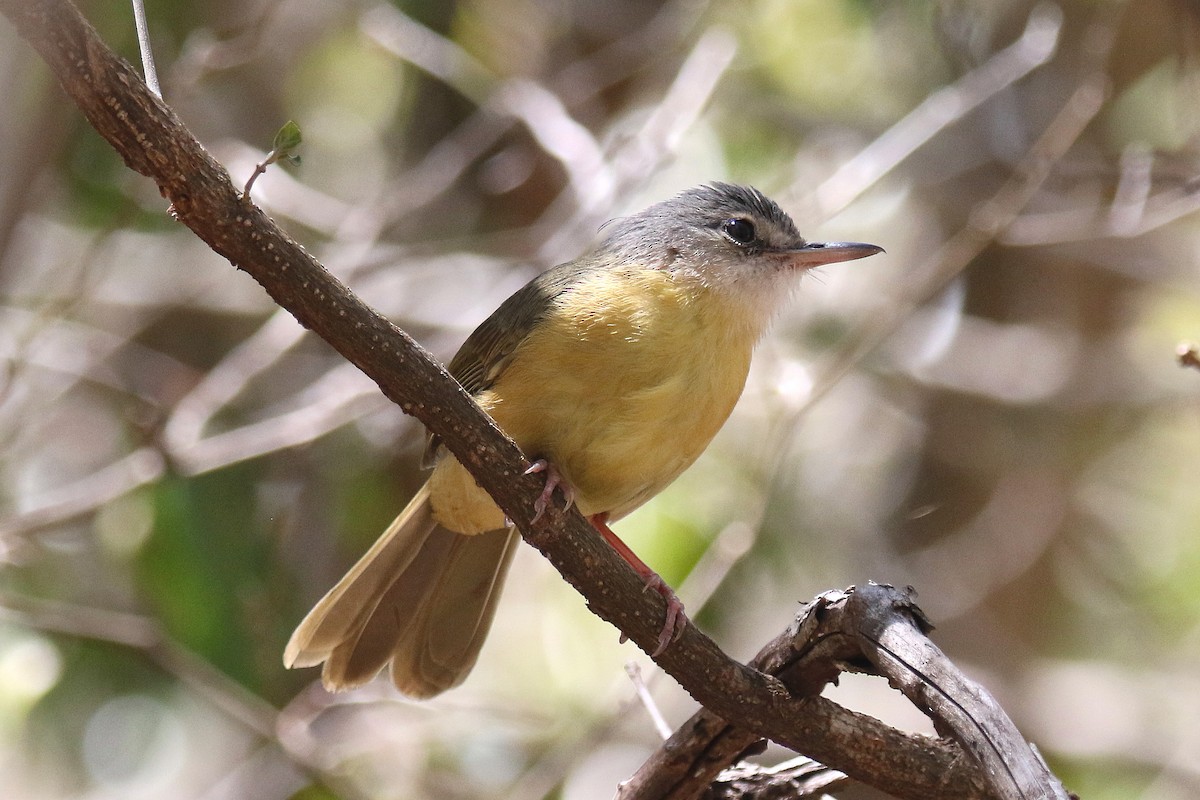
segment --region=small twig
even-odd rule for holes
[[[184,475],[201,474],[264,455],[311,442],[344,425],[348,424],[370,412],[387,406],[387,401],[379,395],[377,388],[352,366],[342,363],[333,366],[294,398],[294,405],[281,409],[276,413],[230,430],[201,437],[197,428],[197,437],[186,442],[167,440],[166,452],[172,463]]]
[[[625,666],[625,670],[633,685],[638,698],[650,717],[657,731],[664,740],[670,737],[672,731],[650,693],[643,678],[639,665],[635,662],[628,662]]]
[[[0,552],[12,545],[13,539],[92,512],[101,506],[127,494],[137,488],[158,480],[167,469],[162,454],[152,447],[142,447],[83,478],[53,490],[40,497],[33,508],[0,521]]]
[[[1109,226],[1120,235],[1127,235],[1140,229],[1143,223],[1152,186],[1152,173],[1154,161],[1153,152],[1143,143],[1132,143],[1123,150],[1120,160],[1120,173],[1113,199],[1110,206],[1107,221]]]
[[[499,82],[497,76],[485,65],[457,43],[417,21],[391,5],[377,4],[363,13],[359,20],[359,27],[362,33],[389,53],[426,72],[477,104],[483,104]]]
[[[66,603],[6,592],[0,594],[0,611],[35,629],[115,644],[143,651],[162,668],[196,691],[229,716],[262,737],[274,738],[276,709],[208,663],[169,638],[154,619],[140,615]]]
[[[1064,210],[1025,214],[1017,218],[998,238],[999,243],[1014,246],[1040,246],[1091,241],[1102,238],[1137,238],[1200,211],[1200,193],[1195,185],[1189,183],[1184,186],[1158,191],[1146,198],[1133,225],[1111,210],[1106,215],[1099,205],[1069,208]]]
[[[1103,107],[1109,84],[1104,73],[1094,72],[1080,83],[1031,146],[1007,182],[989,198],[973,207],[966,224],[943,243],[907,282],[904,295],[895,299],[890,310],[877,316],[870,325],[863,325],[830,362],[802,405],[793,412],[791,424],[841,382],[842,378],[887,340],[921,302],[936,295],[962,273],[974,259],[1006,229],[1035,196],[1054,167]],[[778,437],[772,463],[781,457],[788,444],[787,437]]]
[[[567,173],[567,183],[577,205],[592,204],[607,204],[612,196],[614,179],[599,142],[591,132],[574,118],[558,97],[539,84],[530,80],[519,79],[508,82],[488,101],[503,113],[511,115],[522,123],[543,151],[557,161]]]
[[[728,30],[715,25],[702,35],[688,54],[667,91],[638,130],[621,139],[608,155],[606,171],[593,173],[599,179],[591,184],[577,184],[542,217],[537,235],[539,261],[555,263],[576,254],[583,239],[592,237],[597,227],[607,220],[615,203],[645,182],[668,156],[676,151],[685,133],[694,126],[736,54],[736,40]],[[569,202],[569,210],[563,211],[560,207]]]
[[[161,99],[162,95],[154,61],[143,0],[132,0],[132,4],[141,60],[143,67],[145,83],[152,92]]]
[[[300,157],[293,152],[302,143],[302,136],[299,126],[293,120],[288,120],[276,133],[273,141],[272,148],[262,162],[258,163],[245,185],[242,195],[242,200],[248,200],[253,185],[259,176],[265,173],[268,166],[281,160],[285,160],[295,165],[300,164]]]
[[[930,94],[922,103],[842,166],[816,189],[816,198],[823,216],[832,217],[938,133],[1051,59],[1056,51],[1063,21],[1062,11],[1057,5],[1043,4],[1035,8],[1018,40],[954,83]]]

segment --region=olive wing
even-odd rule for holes
[[[449,372],[471,395],[476,396],[491,387],[509,364],[513,355],[527,336],[546,315],[557,297],[571,288],[588,269],[571,261],[543,272],[507,299],[483,322],[468,337],[448,365]],[[441,444],[439,437],[429,433],[422,462],[427,468],[437,460]]]

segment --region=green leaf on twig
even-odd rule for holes
[[[259,175],[263,174],[268,166],[281,160],[285,160],[294,165],[298,165],[302,162],[300,156],[293,152],[302,142],[302,134],[299,126],[294,120],[288,120],[277,132],[274,137],[271,150],[263,161],[258,164],[244,187],[243,200],[248,199],[252,187]]]

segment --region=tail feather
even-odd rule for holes
[[[424,546],[426,540],[436,525],[429,504],[428,489],[425,485],[371,547],[347,573],[314,607],[295,630],[285,649],[283,662],[287,668],[316,666],[329,658],[335,649],[357,635],[367,615],[373,611],[381,593],[398,576],[402,574]]]
[[[372,679],[389,661],[395,686],[412,697],[430,697],[461,683],[475,663],[495,611],[500,589],[519,536],[513,531],[500,530],[474,535],[460,535],[439,526],[432,516],[427,487],[418,494],[361,559],[300,623],[284,652],[285,667],[314,666],[323,662],[322,681],[331,691],[355,687]]]
[[[498,530],[470,536],[455,535],[440,572],[427,576],[428,591],[417,615],[406,634],[397,641],[391,665],[391,677],[397,688],[407,695],[420,698],[430,697],[460,684],[474,666],[492,621],[503,582],[520,538],[515,530]]]
[[[369,605],[360,611],[355,630],[341,645],[333,650],[323,669],[322,677],[326,686],[340,688],[353,687],[369,681],[391,660],[400,643],[414,634],[420,627],[430,595],[428,581],[442,572],[441,568],[454,541],[467,538],[435,526],[424,541],[420,550],[404,570],[389,576],[388,582],[379,586]]]

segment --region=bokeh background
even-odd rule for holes
[[[256,200],[356,291],[444,359],[496,304],[539,270],[580,254],[605,221],[708,179],[750,182],[780,200],[811,238],[875,241],[888,254],[810,274],[760,350],[743,401],[704,459],[618,529],[676,587],[699,624],[735,657],[748,658],[818,592],[872,579],[915,587],[942,649],[992,690],[1073,791],[1090,800],[1200,797],[1200,372],[1176,363],[1178,343],[1200,335],[1200,6],[1188,1],[779,0],[586,3],[582,0],[150,2],[148,15],[166,100],[241,182],[289,117],[303,128],[302,165],[272,168],[255,187]],[[480,664],[464,687],[422,705],[400,699],[385,680],[336,698],[314,686],[315,670],[286,672],[279,661],[289,630],[378,534],[418,485],[422,432],[358,374],[168,216],[151,182],[128,172],[62,95],[32,51],[0,19],[0,612],[0,795],[6,798],[603,798],[642,761],[659,737],[626,669],[636,668],[669,725],[692,713],[691,701],[585,606],[532,549],[523,547]],[[856,679],[831,692],[841,701],[915,731],[930,726],[880,681]],[[82,9],[116,50],[138,60],[129,7],[92,1]]]

